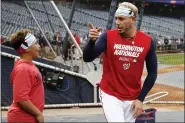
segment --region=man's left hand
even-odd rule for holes
[[[131,107],[131,111],[133,112],[133,115],[135,118],[141,115],[143,109],[142,104],[142,102],[140,100],[136,99],[133,103]]]

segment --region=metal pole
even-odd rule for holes
[[[44,37],[47,43],[51,49],[53,53],[55,56],[56,58],[57,56],[52,47],[50,43],[47,39],[47,38],[41,28],[33,14],[31,10],[25,0],[24,1],[24,2],[30,13],[36,23]]]
[[[109,12],[109,16],[106,28],[107,30],[111,30],[112,29],[113,21],[114,23],[114,18],[117,6],[118,2],[117,0],[112,0],[111,3]],[[103,57],[101,54],[99,63],[102,64],[103,64]]]
[[[138,28],[140,30],[142,22],[143,14],[144,14],[145,0],[144,0],[142,1],[141,2],[141,7],[140,11],[139,18],[137,26],[137,30]]]
[[[71,9],[71,12],[69,16],[69,19],[68,21],[67,24],[69,28],[71,28],[71,23],[72,23],[73,17],[75,11],[76,2],[77,2],[77,0],[73,0],[73,3],[72,3],[72,9]],[[65,38],[64,38],[65,40],[64,40],[65,42],[64,42],[64,47],[65,47],[64,53],[66,58],[66,57],[69,56],[68,52],[66,52],[66,48],[68,44],[68,37],[69,37],[69,34],[66,32],[66,35]],[[68,48],[67,48],[68,49]],[[65,52],[66,52],[66,53]]]
[[[73,0],[71,12],[69,18],[68,23],[67,23],[69,28],[71,28],[71,25],[74,13],[77,0]],[[69,36],[67,32],[66,33],[65,41],[67,41],[68,37]]]
[[[72,47],[71,45],[70,52],[71,59],[71,63],[72,67],[71,65],[72,71],[74,71],[73,66],[74,68],[73,61],[73,56]]]
[[[118,3],[117,0],[112,0],[111,3],[109,13],[109,18],[107,24],[107,28],[106,26],[107,30],[110,30],[112,27],[113,22],[115,13],[116,12],[116,8]]]
[[[73,17],[75,10],[75,8],[77,0],[73,0],[71,12],[69,18],[68,23],[68,27],[71,28],[71,25]]]
[[[48,21],[53,32],[53,35],[55,33],[55,29],[53,28],[50,18],[49,20],[49,16],[45,6],[43,2],[43,0],[42,0],[42,4],[44,9],[45,10]]]
[[[87,79],[85,75],[78,73],[68,70],[54,66],[47,64],[35,61],[33,61],[34,64],[39,66],[42,67],[56,71],[57,71],[67,74],[78,77],[82,78]],[[20,57],[15,55],[10,54],[5,52],[0,52],[0,54],[3,56],[7,56],[5,57],[16,59],[20,59]]]
[[[97,86],[95,84],[94,89],[94,103],[97,103]]]
[[[81,56],[83,55],[83,53],[80,47],[76,41],[70,30],[63,17],[57,7],[53,1],[54,0],[50,0],[50,1],[53,6],[53,7],[59,16],[59,17],[64,25],[64,26],[66,29],[73,42],[77,48]],[[90,64],[87,63],[87,67],[91,70],[91,68]]]
[[[83,53],[81,49],[75,40],[75,39],[72,34],[70,30],[63,17],[57,7],[53,1],[54,0],[52,0],[50,1],[58,15],[59,15],[59,17],[64,25],[68,33],[72,39],[73,42],[78,49],[80,53],[81,56]]]

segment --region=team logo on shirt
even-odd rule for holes
[[[126,70],[130,68],[130,63],[127,63],[123,64],[123,69]]]

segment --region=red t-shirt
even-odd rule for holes
[[[27,113],[19,107],[16,103],[22,101],[30,100],[41,112],[43,112],[44,104],[44,90],[41,73],[40,72],[36,66],[31,62],[22,60],[18,60],[15,64],[13,70],[11,74],[10,80],[12,85],[13,85],[13,102],[10,107],[8,113],[8,122],[36,122],[36,121],[35,117]]]
[[[76,36],[74,37],[78,45],[80,46],[80,40],[79,36]],[[76,47],[73,43],[73,47],[76,48]]]
[[[142,75],[145,58],[149,51],[151,42],[151,37],[137,30],[137,34],[135,39],[134,44],[130,41],[128,41],[124,38],[120,36],[117,30],[110,30],[112,31],[107,31],[107,48],[103,55],[103,72],[102,79],[100,83],[100,88],[105,92],[116,97],[121,100],[133,100],[137,98],[141,90],[141,77]]]

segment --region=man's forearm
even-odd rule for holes
[[[105,32],[101,34],[99,38],[95,41],[90,40],[86,46],[85,47],[83,51],[83,58],[85,62],[90,62],[94,60],[96,58],[103,52],[106,50],[107,35]]]
[[[144,84],[140,93],[137,99],[138,99],[143,102],[145,98],[148,93],[152,88],[157,78],[157,59],[155,51],[155,46],[153,41],[151,41],[150,51],[149,52],[146,57],[146,66],[148,74],[145,80]]]
[[[86,46],[83,51],[83,58],[85,62],[90,62],[94,60],[96,58],[94,49],[95,45],[95,41],[91,41],[91,39]]]
[[[30,114],[35,117],[41,114],[41,111],[29,100],[25,101],[17,102],[17,103],[21,108],[22,109],[26,112]]]
[[[153,74],[149,74],[146,78],[144,84],[140,93],[137,99],[138,99],[142,102],[143,102],[146,96],[152,88],[154,85],[157,77],[157,73],[151,73]]]

